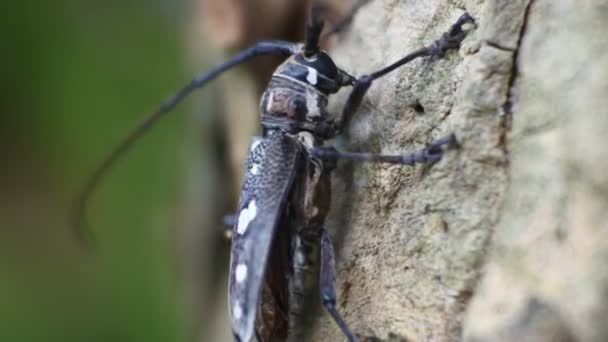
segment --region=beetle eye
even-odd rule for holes
[[[299,119],[303,118],[306,114],[307,112],[307,108],[306,103],[304,99],[298,96],[290,100],[289,106],[295,118]]]

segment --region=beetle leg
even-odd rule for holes
[[[399,155],[386,155],[367,153],[362,153],[339,151],[330,146],[326,147],[316,147],[311,152],[312,156],[318,158],[333,161],[340,159],[362,162],[389,163],[407,165],[413,165],[417,163],[432,163],[438,161],[442,156],[444,151],[444,147],[454,146],[456,143],[455,135],[451,134],[436,141],[426,148],[410,153]]]
[[[229,242],[231,241],[235,224],[236,224],[238,219],[238,215],[235,213],[231,213],[233,214],[227,214],[222,217],[223,234],[222,235],[225,240]]]
[[[320,292],[322,304],[331,316],[342,332],[347,338],[349,342],[356,342],[357,339],[339,313],[336,308],[335,279],[335,260],[332,243],[329,236],[325,230],[321,229],[320,235],[321,243],[321,253],[320,284]]]
[[[375,80],[387,74],[405,64],[418,58],[434,56],[441,57],[450,49],[457,49],[462,41],[465,37],[467,32],[463,29],[463,25],[468,22],[473,22],[473,18],[467,13],[464,13],[451,28],[438,39],[428,46],[419,49],[409,54],[398,61],[380,70],[361,77],[357,79],[344,107],[342,114],[337,125],[339,131],[343,130],[359,107],[365,94]]]

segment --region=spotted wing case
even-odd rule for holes
[[[250,341],[254,336],[256,313],[261,291],[264,281],[264,275],[276,227],[283,213],[297,167],[300,151],[298,143],[292,138],[281,132],[276,132],[268,136],[253,142],[248,159],[244,183],[240,193],[238,217],[234,229],[232,243],[229,286],[229,308],[234,336],[237,341]]]

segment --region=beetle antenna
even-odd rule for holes
[[[323,29],[324,25],[324,18],[326,10],[325,6],[317,2],[312,5],[306,28],[304,54],[305,57],[311,57],[318,53],[320,49],[319,44],[321,33]]]
[[[76,204],[74,209],[72,226],[77,239],[85,245],[91,245],[93,237],[86,225],[86,210],[88,202],[98,185],[111,167],[140,138],[160,119],[170,112],[187,96],[195,90],[202,87],[217,76],[232,67],[242,63],[256,56],[268,54],[278,54],[288,56],[297,52],[297,45],[289,42],[279,41],[261,41],[233,56],[226,61],[198,75],[187,85],[167,100],[154,112],[145,117],[109,154],[95,170],[85,184],[76,200]]]

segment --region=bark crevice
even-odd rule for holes
[[[519,65],[518,67],[521,46],[527,29],[530,11],[534,0],[529,0],[525,8],[521,28],[518,34],[516,46],[513,50],[513,56],[511,70],[511,75],[508,82],[508,89],[506,101],[503,105],[503,110],[506,115],[513,116],[513,109],[514,97],[517,95],[514,92],[518,76],[519,76]],[[491,46],[493,46],[498,48],[499,44],[496,44]]]

